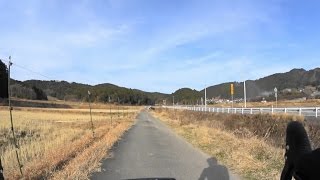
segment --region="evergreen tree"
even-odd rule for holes
[[[36,95],[36,99],[39,100],[48,100],[47,97],[46,93],[40,89],[34,86],[32,88],[34,91]]]
[[[6,65],[0,60],[0,98],[8,98],[8,70]]]

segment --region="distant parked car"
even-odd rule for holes
[[[152,106],[150,106],[149,105],[148,110],[154,110],[156,109]]]

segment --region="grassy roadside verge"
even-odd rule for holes
[[[183,137],[192,144],[208,154],[212,155],[218,159],[220,163],[225,165],[234,172],[239,175],[244,179],[279,179],[284,160],[283,153],[284,153],[281,142],[284,142],[285,124],[293,119],[303,121],[303,120],[296,117],[285,117],[267,116],[263,117],[257,116],[241,118],[237,116],[222,116],[219,114],[209,114],[197,112],[179,111],[174,111],[157,109],[152,114],[161,120],[171,127],[175,132]]]

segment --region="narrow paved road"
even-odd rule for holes
[[[114,148],[113,153],[113,157],[105,160],[102,165],[102,172],[93,174],[91,179],[108,179],[112,180],[134,178],[166,177],[175,178],[179,180],[213,179],[220,180],[237,179],[228,172],[227,168],[218,164],[215,158],[212,158],[198,150],[172,132],[168,127],[158,120],[154,118],[147,112],[143,111],[138,116],[136,124],[132,127],[119,143]]]

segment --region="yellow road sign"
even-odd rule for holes
[[[234,85],[232,84],[230,84],[231,95],[234,95]]]

